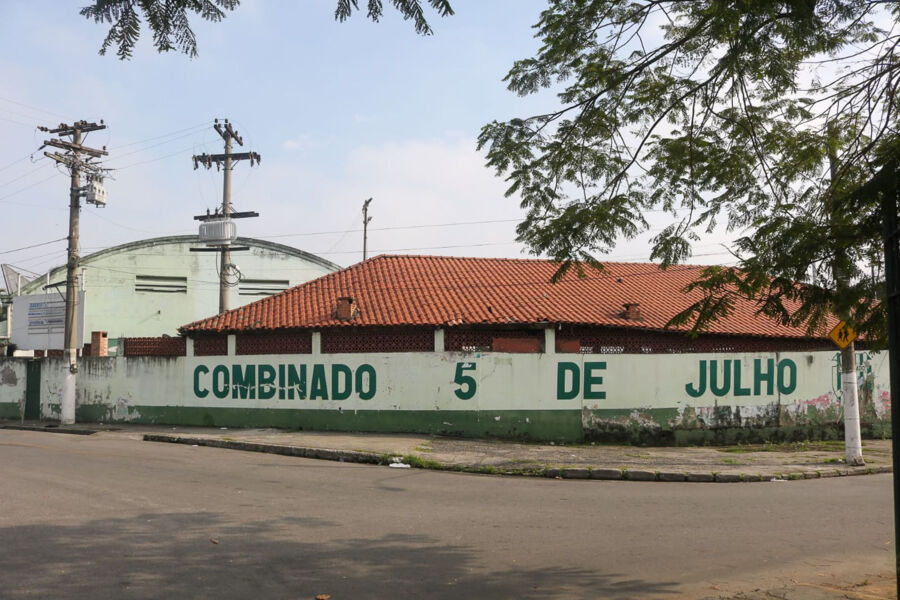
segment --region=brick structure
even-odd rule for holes
[[[185,356],[186,352],[186,345],[185,338],[181,337],[171,337],[149,338],[124,338],[124,356]]]

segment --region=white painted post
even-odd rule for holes
[[[441,328],[437,328],[434,333],[434,352],[440,353],[444,351],[445,347],[444,334],[444,330]]]
[[[236,335],[230,333],[227,337],[227,356],[236,356]]]
[[[311,355],[317,356],[321,354],[321,332],[317,331],[313,331],[311,338]]]
[[[845,458],[847,466],[864,466],[865,462],[862,455],[860,421],[858,400],[857,373],[855,357],[855,348],[853,343],[841,351],[841,374],[845,435]]]
[[[186,357],[194,357],[194,339],[190,337],[186,337]]]
[[[544,349],[545,354],[555,354],[555,330],[552,326],[544,329],[545,336]]]
[[[63,384],[61,392],[60,413],[60,420],[61,424],[75,424],[76,384],[76,374],[70,367],[74,359],[75,349],[70,349],[68,360],[63,360],[63,371],[64,375]]]

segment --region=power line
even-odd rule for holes
[[[20,102],[3,97],[0,97],[0,101],[2,101],[24,107],[32,110],[50,115],[59,117],[65,119],[69,119],[69,117],[53,112]]]
[[[35,128],[34,124],[27,123],[6,117],[0,117],[0,120],[2,120],[20,125],[31,128]]]
[[[0,187],[3,187],[25,178],[32,174],[45,168],[49,163],[41,163],[37,168],[15,178],[2,183],[0,183]],[[39,162],[44,159],[43,157],[34,162]]]
[[[195,148],[192,146],[187,148],[177,151],[173,153],[156,158],[143,161],[119,167],[111,167],[109,170],[119,171],[133,167],[158,161],[191,151]]]
[[[387,249],[373,250],[372,252],[382,253],[405,252],[425,250],[483,247],[487,246],[508,245],[519,244],[513,240],[512,242],[489,242],[474,244],[451,245],[426,247],[404,248]],[[317,252],[310,252],[315,255],[324,254],[358,254],[360,250],[353,250],[351,251]]]
[[[7,263],[8,265],[9,266],[19,271],[24,271],[36,276],[40,276],[40,273],[35,272],[16,265],[11,264]]]
[[[11,162],[0,168],[0,172],[5,170],[16,164],[32,157],[33,157],[33,153],[29,153],[22,157]],[[43,159],[38,159],[41,160]],[[33,161],[36,162],[38,161]]]
[[[500,219],[496,220],[492,220],[461,222],[456,222],[432,224],[426,224],[388,227],[374,228],[368,228],[368,231],[381,231],[402,230],[443,227],[470,225],[475,225],[499,223],[517,222],[521,219]],[[265,239],[274,238],[299,237],[309,236],[328,235],[342,234],[358,232],[362,232],[363,228],[353,229],[328,231],[273,235],[263,236]]]
[[[15,203],[3,202],[5,199],[37,186],[50,180],[57,176],[62,174],[54,170],[54,174],[49,177],[34,183],[15,191],[0,197],[0,203],[17,204]]]
[[[0,251],[0,254],[8,254],[20,251],[43,246],[62,241],[66,240],[68,238],[64,237],[58,239],[36,244],[14,249],[12,250]]]
[[[128,230],[155,235],[163,236],[178,235],[188,234],[191,230],[183,230],[174,233],[146,230],[125,225],[112,220],[102,215],[99,210],[93,209],[89,209],[91,214],[109,223],[121,228]]]
[[[156,143],[157,144],[152,144],[144,148],[140,148],[136,150],[122,154],[118,154],[116,157],[117,159],[136,154],[143,152],[149,149],[170,143],[191,136],[196,135],[197,131],[194,131],[189,133],[178,136],[171,139]]]
[[[210,120],[206,122],[188,127],[177,130],[164,134],[145,139],[127,143],[109,148],[110,150],[114,150],[140,144],[151,141],[168,137],[183,132],[191,130],[198,130],[206,127],[210,124]],[[195,131],[194,133],[200,132],[199,131]]]

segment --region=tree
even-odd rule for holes
[[[216,22],[225,19],[227,11],[234,11],[238,6],[241,0],[94,0],[93,4],[80,9],[80,14],[99,23],[110,23],[110,28],[99,52],[103,56],[111,46],[117,46],[117,55],[122,60],[131,58],[134,47],[140,36],[142,15],[153,35],[155,48],[160,52],[177,50],[193,57],[197,56],[197,41],[188,21],[191,12],[206,20]],[[431,35],[433,32],[426,18],[422,0],[390,0],[394,7],[400,12],[404,19],[413,21],[416,32],[422,35]],[[353,12],[359,10],[358,0],[338,0],[334,18],[342,22],[351,17]],[[367,0],[367,17],[373,21],[378,22],[383,14],[383,0]],[[454,14],[449,0],[426,0],[428,4],[442,17]]]
[[[703,298],[669,324],[690,325],[695,333],[730,313],[738,295],[758,301],[761,312],[784,323],[801,324],[820,334],[828,314],[844,315],[873,343],[884,338],[885,324],[880,256],[882,230],[877,198],[851,193],[898,153],[897,98],[900,35],[891,29],[900,15],[898,4],[869,0],[552,0],[535,27],[542,44],[536,56],[515,62],[506,79],[510,90],[525,96],[546,88],[555,89],[561,106],[552,112],[487,124],[479,136],[479,148],[487,149],[487,163],[510,182],[508,194],[519,194],[527,212],[517,234],[535,252],[563,261],[560,272],[587,264],[602,269],[601,256],[611,250],[618,239],[632,237],[647,229],[646,210],[666,210],[673,222],[654,238],[651,257],[666,266],[691,258],[691,244],[722,222],[741,235],[734,248],[736,268],[710,267],[690,288],[703,290]]]

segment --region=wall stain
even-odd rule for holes
[[[2,369],[0,369],[0,385],[16,386],[18,383],[18,379],[15,371],[9,366],[6,366]]]

